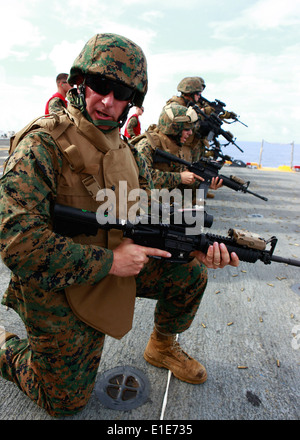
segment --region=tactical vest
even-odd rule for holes
[[[188,100],[186,99],[182,96],[177,96],[175,95],[171,97],[166,103],[166,104],[170,104],[170,103],[174,102],[185,107],[187,106]]]
[[[115,191],[117,204],[116,209],[116,215],[118,219],[119,181],[127,181],[127,192],[139,187],[138,176],[138,168],[128,145],[120,139],[118,130],[105,134],[84,118],[80,111],[69,105],[68,110],[49,117],[36,120],[15,136],[11,145],[12,151],[24,135],[33,130],[46,132],[51,136],[63,155],[63,163],[58,182],[56,203],[96,212],[100,203],[96,201],[96,195],[101,189],[108,188]],[[136,290],[135,277],[119,277],[112,275],[107,275],[95,285],[73,285],[65,289],[67,300],[75,315],[81,320],[93,328],[118,339],[125,335],[132,327]],[[77,243],[96,245],[110,249],[113,249],[121,243],[123,232],[115,230],[107,231],[99,230],[97,236],[79,235],[72,239]],[[128,209],[132,206],[128,203]]]
[[[177,144],[169,137],[160,131],[156,125],[151,125],[148,129],[143,136],[146,136],[148,140],[150,145],[154,150],[158,148],[174,155],[180,158],[190,162],[192,161],[191,148],[185,145],[181,146]],[[179,164],[173,164],[172,168],[169,164],[157,162],[153,164],[153,168],[166,172],[181,172],[187,169]],[[141,137],[138,138],[141,139]]]
[[[193,132],[188,138],[185,143],[185,148],[193,149],[200,146],[201,142]],[[174,103],[176,103],[185,107],[187,107],[189,102],[190,101],[182,96],[178,96],[174,95],[167,102],[167,104]],[[184,159],[187,160],[189,159]]]

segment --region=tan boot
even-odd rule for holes
[[[210,192],[208,192],[206,197],[209,198],[214,198],[215,196],[216,195]]]
[[[204,366],[184,352],[177,341],[175,335],[166,335],[161,333],[156,329],[154,329],[148,342],[144,355],[145,360],[157,367],[162,367],[168,369],[173,373],[175,377],[183,381],[194,384],[199,384],[205,382],[207,378],[207,374]]]
[[[16,337],[16,335],[5,331],[4,327],[0,327],[0,349],[4,349],[6,341],[7,341],[12,338]]]

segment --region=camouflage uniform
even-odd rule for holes
[[[154,149],[147,137],[143,136],[139,138],[136,148],[145,161],[148,168],[151,174],[151,177],[153,181],[154,187],[159,189],[164,188],[172,189],[178,187],[181,183],[181,175],[180,177],[181,168],[178,164],[173,162],[167,165],[165,164],[163,165],[163,169],[159,169],[159,165],[154,163],[153,160]],[[148,130],[148,132],[153,139],[156,147],[159,148],[160,145],[159,138],[160,133],[157,127],[152,125],[151,128],[155,130]],[[179,152],[180,148],[177,144],[173,143],[174,145],[173,153],[180,157],[180,153]],[[147,190],[142,184],[143,189]]]
[[[186,166],[173,162],[169,164],[158,162],[154,163],[153,155],[156,148],[164,150],[189,162],[196,161],[195,150],[188,146],[180,144],[179,140],[183,128],[188,129],[194,128],[192,123],[172,123],[166,113],[165,109],[169,107],[178,116],[185,116],[187,112],[187,108],[176,103],[171,103],[164,107],[160,115],[158,125],[153,124],[148,128],[147,133],[139,137],[132,141],[145,161],[150,172],[155,188],[167,188],[171,190],[175,188],[183,189],[180,172],[186,171]],[[184,188],[197,188],[197,183],[190,185],[184,185]],[[197,116],[193,110],[195,119]]]
[[[180,97],[175,95],[168,100],[166,104],[173,103],[177,103],[183,106],[188,106],[191,100],[188,96],[197,93],[201,93],[205,87],[204,80],[199,77],[187,77],[179,82],[177,89],[181,93]],[[200,138],[195,134],[197,130],[197,124],[195,124],[194,133],[187,139],[186,144],[192,150],[191,154],[193,155],[193,161],[198,161],[201,157],[205,156],[205,152],[208,147],[209,149],[209,142],[204,138]],[[197,123],[200,124],[200,122]]]
[[[198,106],[208,117],[213,113],[217,115],[219,119],[225,122],[228,119],[236,119],[237,115],[233,112],[230,112],[223,109],[222,113],[216,113],[214,107],[212,107],[208,101],[201,97],[198,102],[194,102],[193,94],[198,93],[202,93],[206,86],[203,78],[199,77],[187,77],[182,79],[178,85],[177,90],[182,94],[179,96],[174,96],[167,101],[167,103],[174,102],[184,106],[193,105]],[[213,154],[208,151],[210,148],[210,144],[207,139],[208,130],[205,129],[205,125],[204,116],[199,115],[199,119],[197,124],[195,124],[195,133],[187,140],[186,145],[189,145],[193,150],[194,161],[200,160],[204,156],[210,156]],[[200,135],[200,126],[202,126],[203,131]],[[206,130],[207,134],[205,134]]]
[[[134,131],[134,127],[135,129],[138,125],[138,117],[133,115],[128,122],[127,129],[127,130],[129,134],[132,138],[136,135]]]
[[[12,272],[11,281],[1,303],[12,308],[19,314],[24,323],[28,337],[22,341],[17,337],[8,340],[0,351],[0,373],[3,378],[13,382],[27,395],[52,416],[71,415],[81,410],[87,402],[92,392],[103,348],[105,335],[82,321],[73,312],[66,298],[65,289],[71,284],[96,284],[106,277],[112,265],[113,253],[111,249],[79,243],[53,232],[52,204],[57,194],[57,184],[63,164],[63,155],[51,136],[40,129],[26,135],[21,141],[7,163],[0,187],[1,213],[1,233],[0,250],[4,262]],[[207,281],[207,269],[194,261],[184,265],[173,264],[152,260],[144,268],[136,279],[137,295],[158,300],[155,311],[155,323],[167,332],[182,332],[190,326],[200,303]],[[143,161],[133,149],[140,171],[140,180],[150,179]],[[146,86],[133,85],[137,88],[136,105],[141,105]],[[79,98],[77,102],[71,102],[71,106],[82,107]],[[141,63],[134,67],[136,59],[132,58],[133,68],[141,69]],[[112,70],[112,77],[117,77],[117,70]],[[87,55],[82,52],[79,58]]]
[[[125,132],[124,133],[127,138],[132,139],[136,136],[138,136],[141,132],[140,127],[140,123],[137,115],[132,115],[129,119],[127,124],[125,128]]]
[[[56,97],[54,97],[54,98],[50,100],[49,105],[49,113],[55,113],[60,111],[64,108],[66,108],[66,107],[64,103],[60,98]]]

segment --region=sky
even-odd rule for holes
[[[201,76],[207,85],[203,95],[210,100],[219,99],[226,103],[226,109],[235,112],[248,127],[235,123],[231,125],[223,124],[222,128],[229,131],[236,137],[236,141],[265,141],[277,143],[300,143],[300,0],[294,0],[183,0],[58,0],[11,0],[7,2],[1,1],[0,48],[0,131],[19,130],[36,117],[44,114],[45,103],[56,90],[55,76],[59,73],[69,71],[74,60],[86,42],[96,33],[111,32],[126,36],[142,47],[148,62],[149,89],[144,102],[145,111],[141,119],[142,130],[157,122],[163,106],[170,97],[177,94],[177,84],[186,76]]]

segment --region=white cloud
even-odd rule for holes
[[[177,85],[184,76],[197,75],[204,77],[207,85],[204,96],[210,99],[218,98],[227,103],[227,108],[240,114],[242,121],[249,125],[249,129],[239,125],[229,126],[238,138],[249,140],[280,137],[300,139],[300,130],[298,105],[300,92],[299,33],[300,1],[261,0],[236,2],[228,0],[218,9],[219,0],[186,0],[183,5],[181,0],[112,0],[108,2],[73,0],[58,1],[26,0],[10,0],[5,7],[5,15],[0,27],[0,56],[3,60],[0,67],[2,108],[0,118],[2,130],[20,128],[36,116],[43,113],[44,103],[55,90],[55,74],[61,71],[67,71],[87,40],[96,33],[109,32],[121,34],[138,43],[146,54],[149,68],[149,91],[145,100],[145,112],[142,118],[142,127],[157,121],[160,111],[168,98],[177,93]],[[199,27],[190,24],[191,10],[199,17]],[[12,101],[17,101],[22,111],[16,113]],[[170,29],[170,34],[165,34],[165,29]]]
[[[86,41],[82,40],[79,40],[75,42],[71,43],[65,40],[63,41],[53,47],[53,48],[49,54],[48,57],[52,62],[55,67],[56,72],[64,72],[68,73],[75,59],[83,47]]]
[[[286,27],[300,24],[300,2],[297,0],[285,0],[284,2],[281,0],[262,0],[256,2],[242,11],[230,20],[222,21],[213,21],[208,25],[213,31],[213,37],[220,39],[242,39],[250,31],[260,30],[264,31]],[[251,32],[249,36],[251,39]]]
[[[146,99],[147,108],[143,117],[145,125],[156,123],[161,109],[167,99],[177,93],[177,85],[184,76],[203,76],[207,85],[204,96],[212,100],[218,98],[227,104],[226,108],[239,114],[241,121],[249,125],[248,129],[239,124],[235,124],[224,128],[231,130],[239,139],[256,140],[268,134],[273,138],[283,138],[289,134],[294,138],[297,132],[299,138],[299,114],[292,111],[294,97],[299,96],[300,88],[299,82],[300,68],[298,60],[300,48],[300,44],[296,44],[279,53],[270,54],[250,52],[231,46],[210,50],[203,49],[186,51],[176,51],[150,56],[149,63],[149,95]]]
[[[119,15],[118,8],[111,8],[113,1],[105,2],[101,2],[98,0],[81,1],[83,0],[64,0],[63,2],[55,0],[52,4],[57,15],[57,20],[63,23],[66,27],[75,28],[75,27],[79,30],[88,27],[92,28],[95,27],[102,27],[103,22],[110,16],[115,17],[116,21]],[[71,10],[71,14],[67,12]]]
[[[2,103],[7,103],[4,107],[4,111],[1,111],[1,124],[0,128],[7,132],[8,131],[15,131],[19,130],[28,123],[30,122],[30,120],[44,112],[44,102],[41,102],[41,95],[39,91],[41,89],[32,89],[31,85],[16,85],[12,86],[8,84],[1,84],[0,89],[1,99]]]
[[[141,19],[147,22],[152,23],[156,21],[158,19],[160,19],[164,17],[164,15],[161,11],[155,10],[151,10],[153,11],[148,11],[142,14],[141,15]]]
[[[141,9],[147,8],[149,5],[152,8],[158,8],[162,10],[182,9],[183,7],[186,9],[195,8],[201,4],[205,5],[206,0],[185,0],[184,4],[183,6],[182,0],[163,0],[165,1],[157,0],[111,0],[110,5],[115,3],[114,8],[118,10],[121,7],[127,7],[131,5],[136,5]]]
[[[252,26],[261,28],[265,30],[275,28],[279,26],[286,26],[300,24],[300,4],[298,0],[265,0],[255,4],[244,12],[244,21]]]
[[[39,47],[42,43],[43,37],[38,27],[34,25],[30,22],[30,11],[36,4],[37,0],[22,1],[18,0],[11,0],[5,3],[5,8],[1,17],[0,36],[0,59],[4,59],[10,56],[13,56],[19,59],[27,57],[29,53],[29,49],[33,47]]]
[[[1,20],[0,33],[0,60],[11,56],[17,57],[19,59],[27,57],[29,53],[29,48],[33,47],[37,47],[41,45],[43,38],[38,28],[34,26],[29,22],[23,19],[19,18],[15,18],[13,21],[13,27],[11,21]],[[26,48],[24,51],[24,47]]]

